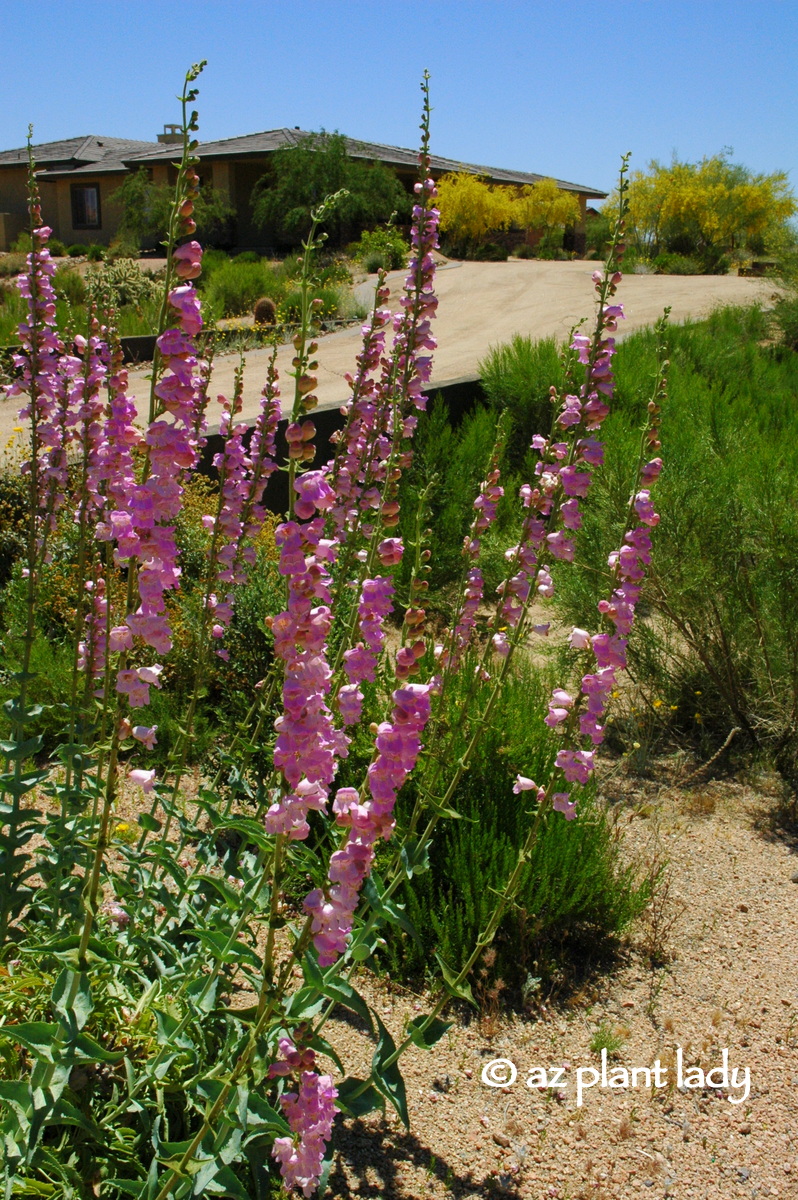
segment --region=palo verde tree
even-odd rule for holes
[[[755,174],[744,166],[730,162],[730,150],[697,163],[680,162],[676,158],[667,166],[652,160],[647,172],[635,172],[630,179],[628,231],[639,253],[652,258],[664,250],[696,255],[707,269],[714,269],[726,253],[748,249],[757,253],[775,243],[796,210],[796,202],[785,173]]]
[[[335,210],[328,213],[325,227],[330,243],[340,245],[355,239],[364,231],[390,219],[395,212],[401,221],[410,214],[410,198],[391,170],[383,165],[350,156],[347,149],[347,139],[338,132],[322,132],[304,137],[297,145],[279,148],[272,157],[269,172],[258,181],[252,193],[253,218],[278,243],[297,247],[307,235],[312,222],[311,214],[328,195],[339,194]]]
[[[508,228],[513,222],[513,205],[511,193],[507,188],[492,186],[480,177],[464,172],[444,174],[438,182],[439,202],[442,232],[448,235],[451,244],[464,248],[474,247],[485,240],[488,234]]]
[[[533,185],[522,188],[513,204],[513,223],[526,230],[540,230],[545,236],[579,222],[581,215],[579,202],[575,194],[559,188],[554,179],[548,178],[539,181]]]

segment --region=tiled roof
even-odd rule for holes
[[[228,139],[200,144],[196,153],[200,159],[264,156],[282,147],[295,145],[312,134],[303,130],[283,128]],[[432,169],[437,173],[459,171],[486,176],[491,181],[526,185],[538,182],[546,176],[534,173],[508,170],[453,160],[433,155],[430,160]],[[404,148],[346,138],[348,152],[351,156],[380,161],[394,166],[416,168],[418,160],[417,151]],[[174,160],[180,150],[174,146],[160,146],[154,151],[146,151],[127,159],[128,164]],[[555,180],[561,189],[603,199],[607,194],[598,189],[561,180]]]
[[[110,164],[114,162],[116,171],[123,169],[123,159],[155,149],[159,143],[145,141],[90,135],[32,146],[36,165],[64,169],[77,168],[85,164],[105,164],[106,169],[111,169]],[[26,165],[28,161],[27,147],[0,152],[0,167]]]

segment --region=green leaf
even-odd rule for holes
[[[207,985],[207,979],[202,976],[194,980],[186,987],[185,994],[189,1004],[199,1012],[206,1014],[212,1012],[216,1002],[219,980],[217,975],[204,996],[202,995]]]
[[[157,1030],[157,1040],[159,1045],[174,1047],[180,1049],[194,1051],[196,1046],[185,1031],[176,1036],[176,1032],[180,1024],[178,1020],[168,1012],[154,1008],[152,1010],[155,1015]]]
[[[291,996],[286,1007],[286,1014],[294,1021],[301,1021],[310,1020],[318,1014],[324,1005],[325,999],[315,987],[303,987]]]
[[[400,926],[417,944],[421,945],[421,940],[416,930],[404,912],[404,906],[384,897],[384,885],[379,877],[373,871],[366,881],[362,891],[378,916],[390,923]]]
[[[10,1024],[0,1027],[0,1038],[4,1037],[20,1044],[39,1058],[52,1062],[52,1049],[59,1031],[58,1023],[32,1022],[30,1023]]]
[[[421,844],[418,836],[412,836],[407,838],[401,848],[400,858],[406,874],[409,879],[415,874],[419,875],[430,870],[429,851],[429,843]]]
[[[88,975],[84,972],[78,976],[66,967],[58,977],[51,994],[51,999],[57,1013],[62,1017],[70,1031],[80,1031],[85,1025],[94,1008],[90,991]],[[73,1001],[69,1002],[69,995],[76,977],[78,981]]]
[[[353,1077],[349,1077],[337,1085],[338,1094],[336,1105],[347,1114],[354,1117],[360,1117],[383,1106],[383,1101],[379,1092],[370,1082]]]
[[[124,1053],[119,1051],[111,1051],[107,1050],[87,1035],[80,1032],[70,1043],[74,1049],[76,1058],[80,1061],[86,1061],[102,1063],[117,1063],[124,1057]]]
[[[408,1035],[417,1046],[424,1049],[431,1049],[452,1026],[454,1022],[446,1022],[435,1017],[425,1029],[420,1028],[428,1018],[418,1015],[409,1022],[407,1030]]]
[[[447,992],[453,997],[464,1000],[476,1008],[478,1007],[475,1001],[469,984],[457,981],[457,975],[437,951],[435,957],[441,969],[444,986]]]
[[[226,963],[236,963],[245,962],[257,969],[262,965],[259,957],[251,948],[236,940],[230,944],[229,936],[223,933],[209,930],[197,930],[196,935],[203,943],[210,947],[217,960]]]
[[[350,983],[340,978],[333,977],[329,979],[323,979],[319,989],[326,998],[344,1006],[359,1015],[367,1024],[370,1032],[374,1030],[370,1011],[366,1002]]]
[[[23,760],[37,753],[41,748],[44,740],[40,734],[19,743],[12,741],[4,741],[0,742],[0,750],[9,760]]]
[[[148,832],[158,832],[162,827],[162,822],[149,813],[143,812],[137,816],[137,822],[142,829]]]
[[[387,1061],[396,1053],[396,1046],[391,1035],[377,1013],[373,1013],[379,1032],[378,1043],[373,1057],[371,1078],[375,1086],[393,1105],[406,1128],[409,1128],[409,1116],[407,1110],[406,1091],[404,1081],[396,1061],[386,1066]]]

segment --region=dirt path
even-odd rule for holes
[[[432,386],[477,374],[477,366],[491,346],[507,340],[515,333],[564,338],[575,321],[592,313],[593,295],[591,276],[596,264],[580,261],[562,263],[512,260],[504,263],[450,263],[439,270],[435,287],[441,300],[434,331],[438,340]],[[653,323],[670,304],[674,322],[705,315],[718,304],[769,303],[774,285],[766,280],[725,276],[680,277],[676,276],[630,275],[624,279],[620,295],[628,315],[622,327],[624,332]],[[335,407],[348,395],[344,374],[353,370],[360,339],[359,325],[321,338],[318,397],[322,406]],[[243,416],[255,417],[269,353],[266,349],[247,353]],[[217,357],[209,393],[231,395],[238,354]],[[16,424],[17,405],[0,401],[0,446],[4,445]],[[142,399],[147,394],[146,369],[130,372],[131,391]],[[393,308],[402,285],[403,271],[390,274]],[[277,360],[285,378],[294,350],[286,345]]]
[[[776,799],[761,779],[758,788],[723,780],[681,793],[663,772],[652,783],[616,776],[604,789],[615,804],[630,851],[650,864],[669,861],[667,881],[649,915],[635,929],[620,968],[566,1004],[542,1009],[513,1020],[456,1025],[430,1054],[412,1048],[403,1061],[411,1120],[408,1134],[391,1113],[385,1122],[374,1116],[338,1127],[330,1194],[338,1200],[353,1194],[399,1200],[505,1196],[520,1200],[622,1200],[643,1195],[726,1200],[798,1197],[798,855],[766,829]],[[607,1064],[607,1081],[624,1082],[617,1068],[650,1067],[660,1059],[662,1088],[647,1088],[641,1071],[634,1087],[602,1087],[600,1075],[577,1106],[577,1069],[584,1085],[602,1065],[591,1043],[602,1024],[623,1042]],[[428,1004],[428,1000],[374,990],[376,1008],[397,1041],[406,1020]],[[329,1036],[354,1071],[367,1072],[372,1050],[365,1036],[340,1022]],[[694,1070],[720,1067],[725,1048],[739,1084],[719,1089],[674,1086],[680,1047],[685,1082],[699,1082]],[[485,1065],[498,1058],[514,1062],[519,1074],[512,1088],[488,1087],[481,1078]],[[528,1073],[533,1067],[564,1068],[555,1087],[529,1090]],[[665,951],[664,965],[651,967],[650,949]],[[750,1071],[750,1093],[745,1097],[745,1067]]]

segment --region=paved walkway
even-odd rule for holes
[[[581,261],[559,263],[512,259],[504,263],[451,263],[439,269],[435,285],[440,301],[434,329],[439,349],[435,352],[432,388],[461,377],[478,376],[478,364],[492,346],[508,340],[515,333],[564,338],[575,321],[593,313],[592,263]],[[718,304],[769,303],[775,287],[770,281],[732,276],[701,276],[695,277],[631,275],[625,277],[618,294],[628,316],[621,326],[623,333],[655,322],[666,305],[671,305],[673,322],[705,315]],[[317,394],[322,407],[336,407],[347,398],[345,372],[353,370],[360,339],[360,325],[323,336],[320,340]],[[244,417],[255,417],[270,351],[261,348],[246,354]],[[211,396],[231,394],[238,354],[227,354],[216,358],[211,384]],[[18,421],[13,406],[0,402],[0,449]],[[286,404],[291,403],[291,381],[287,376],[294,349],[285,345],[278,354],[278,367],[285,382]],[[147,393],[146,369],[131,371],[131,391],[143,398]],[[403,271],[390,274],[393,306],[402,286]],[[212,404],[209,424],[214,424]]]

